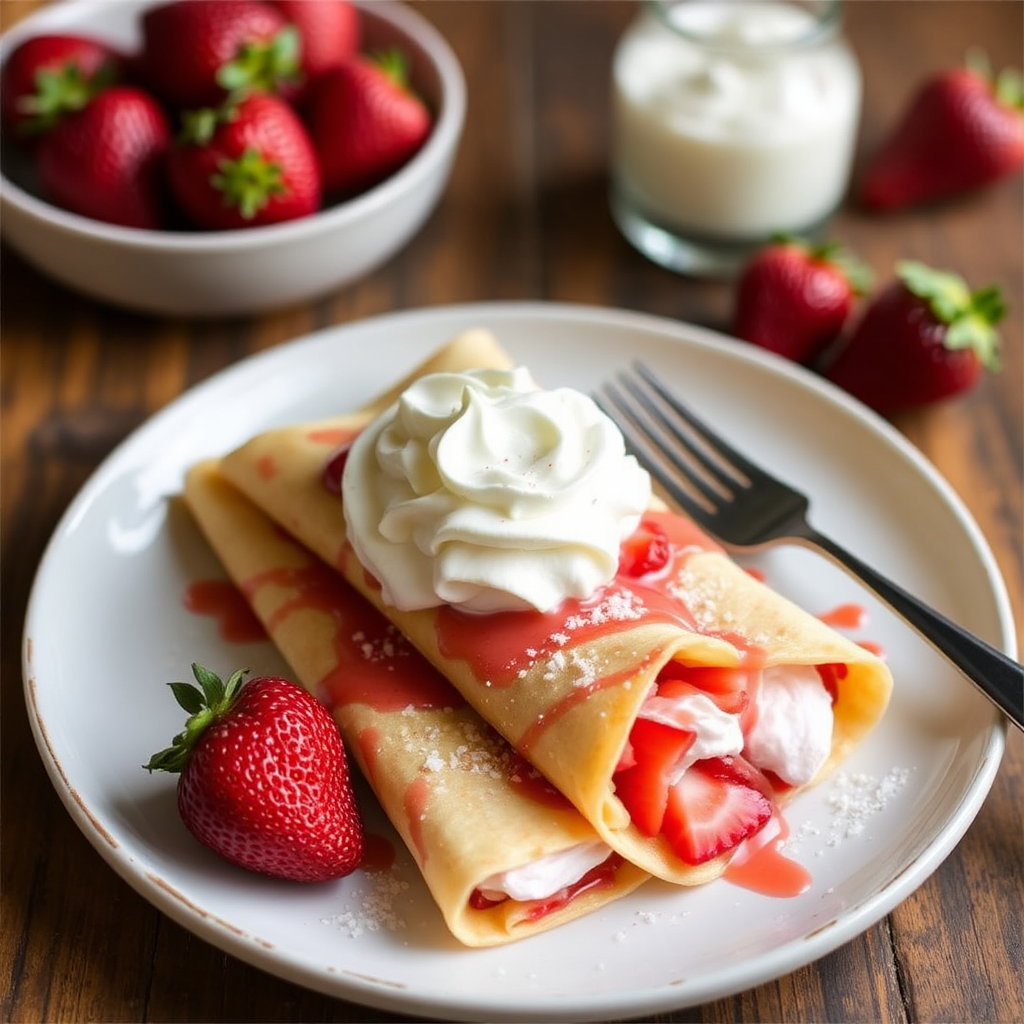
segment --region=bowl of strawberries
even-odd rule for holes
[[[102,301],[150,314],[188,316],[247,315],[317,298],[361,278],[394,255],[416,234],[438,203],[448,180],[465,119],[465,85],[459,62],[442,36],[422,15],[397,0],[64,0],[24,18],[0,39],[0,228],[6,241],[29,262],[58,281]]]

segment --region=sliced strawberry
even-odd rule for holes
[[[636,764],[614,776],[616,794],[629,812],[632,822],[644,835],[655,836],[660,832],[673,775],[682,758],[693,743],[696,735],[655,721],[638,718],[629,734]]]
[[[700,864],[730,850],[762,828],[772,816],[772,804],[769,798],[759,789],[740,781],[742,774],[733,771],[733,763],[742,759],[721,758],[702,761],[692,766],[669,791],[662,830],[677,856],[686,863],[694,865]]]
[[[666,697],[684,696],[692,692],[700,692],[711,698],[720,709],[729,714],[740,714],[747,709],[756,683],[757,671],[724,667],[689,667],[673,662],[664,668],[658,679],[658,695]]]
[[[663,528],[651,519],[643,519],[635,532],[621,544],[618,571],[622,575],[640,577],[661,570],[668,564],[671,554],[671,545]]]
[[[633,767],[636,763],[635,752],[631,742],[627,740],[615,769],[615,773],[621,772]]]
[[[829,693],[834,704],[838,698],[839,683],[848,673],[848,665],[841,663],[830,663],[817,666],[817,670],[826,689]]]
[[[741,756],[726,756],[717,758],[709,758],[700,762],[702,769],[711,777],[732,785],[746,786],[759,792],[770,799],[773,792],[773,787],[763,771]]]
[[[340,494],[344,470],[353,441],[346,441],[333,451],[322,471],[321,480],[326,490],[333,494]]]

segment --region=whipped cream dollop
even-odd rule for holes
[[[616,575],[620,542],[635,530],[652,494],[649,476],[626,451],[620,431],[589,397],[572,389],[539,390],[525,367],[430,374],[416,380],[393,405],[358,436],[349,452],[342,479],[342,495],[349,539],[362,565],[381,583],[383,601],[403,611],[450,604],[468,611],[551,610],[567,598],[587,598]]]
[[[601,841],[593,840],[537,859],[522,866],[492,875],[483,881],[478,888],[484,897],[493,900],[512,899],[518,901],[544,899],[577,882],[593,868],[604,862],[611,853],[611,849]]]
[[[763,673],[758,701],[758,716],[747,737],[745,756],[760,768],[774,771],[780,778],[793,785],[806,785],[817,775],[831,753],[834,717],[831,698],[815,668],[807,665],[787,665],[767,668]]]

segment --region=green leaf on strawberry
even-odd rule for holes
[[[66,114],[84,108],[93,97],[113,83],[118,75],[113,62],[106,62],[91,76],[85,78],[77,64],[66,64],[53,69],[40,69],[35,76],[36,94],[20,97],[17,101],[17,110],[27,118],[19,123],[18,130],[27,134],[40,134],[50,131]]]
[[[1000,338],[995,326],[1005,315],[1006,307],[998,287],[990,286],[972,292],[961,276],[945,271],[935,270],[917,261],[903,261],[897,265],[898,274],[911,293],[926,301],[932,313],[938,321],[946,325],[945,346],[950,349],[972,349],[983,366],[996,372],[1000,367],[999,350]]]
[[[991,83],[994,97],[1001,104],[1011,109],[1024,110],[1024,78],[1016,68],[1008,67],[1001,70],[998,75],[994,75],[987,53],[979,47],[972,47],[967,51],[964,62],[966,67],[977,75],[980,79]]]
[[[211,178],[211,184],[223,194],[225,204],[236,207],[246,220],[252,219],[268,202],[271,196],[288,194],[280,164],[266,159],[256,150],[248,149],[236,160],[224,159],[218,163],[218,173]]]
[[[216,82],[229,93],[229,97],[238,98],[251,91],[276,92],[283,83],[296,84],[301,80],[300,67],[300,39],[298,31],[293,25],[288,25],[266,42],[248,42],[241,47],[235,59],[221,66],[216,75]]]
[[[170,746],[153,755],[144,767],[151,772],[158,770],[176,774],[183,770],[198,740],[212,723],[223,716],[230,708],[248,670],[239,670],[232,674],[225,684],[217,675],[199,664],[193,662],[192,669],[199,686],[183,682],[173,682],[168,684],[179,706],[189,714],[184,729],[173,738]]]

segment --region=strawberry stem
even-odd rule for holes
[[[979,47],[972,47],[967,51],[964,61],[966,68],[989,85],[997,102],[1006,107],[1019,113],[1024,112],[1024,78],[1018,69],[1008,67],[1001,70],[998,75],[993,75],[991,63],[986,52]]]
[[[999,347],[1001,341],[994,325],[1005,316],[1006,306],[998,286],[989,286],[972,292],[962,277],[950,272],[936,270],[916,261],[903,261],[897,264],[897,271],[905,286],[914,295],[926,302],[931,313],[939,323],[946,325],[944,344],[948,349],[973,349],[982,365],[993,372],[1000,369]]]
[[[221,66],[216,75],[217,82],[234,100],[254,91],[275,94],[282,83],[297,83],[300,79],[300,36],[295,26],[289,24],[268,41],[245,43],[239,50],[235,58]]]
[[[151,773],[156,770],[177,773],[183,771],[195,746],[208,726],[227,712],[241,687],[247,670],[239,670],[232,674],[226,683],[216,674],[197,663],[192,663],[193,674],[199,686],[184,682],[173,682],[169,684],[178,704],[189,716],[182,731],[173,737],[170,746],[154,754],[143,767]]]
[[[858,296],[866,295],[873,283],[873,274],[869,266],[852,255],[842,242],[832,239],[813,242],[803,237],[789,233],[779,232],[772,235],[772,241],[777,244],[795,246],[803,250],[811,260],[833,265],[839,269],[846,279],[851,291]]]
[[[224,159],[218,165],[218,173],[212,176],[210,181],[214,188],[223,193],[225,205],[237,207],[242,217],[247,220],[252,219],[269,201],[272,196],[287,194],[288,190],[284,184],[281,164],[267,160],[256,150],[249,148],[236,160]]]
[[[393,47],[383,51],[377,51],[370,55],[370,60],[399,88],[408,91],[409,82],[408,61],[404,53],[397,48]]]
[[[176,141],[182,145],[206,146],[210,142],[219,127],[234,120],[237,115],[237,105],[231,102],[227,102],[215,108],[207,107],[181,112],[181,126]]]
[[[116,70],[112,61],[107,61],[89,78],[84,78],[77,64],[71,63],[55,69],[40,69],[33,78],[36,89],[34,94],[21,97],[16,104],[19,111],[29,117],[20,123],[18,130],[26,134],[42,134],[48,132],[66,115],[83,108],[100,92],[112,84],[116,76]]]

